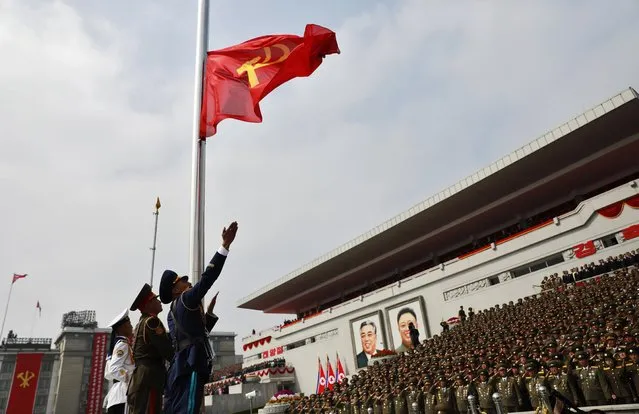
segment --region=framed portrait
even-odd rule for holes
[[[368,366],[368,359],[378,351],[386,348],[386,341],[382,315],[382,311],[378,311],[363,315],[350,321],[353,350],[355,358],[356,368],[362,368]]]
[[[410,329],[410,324],[413,324],[419,334],[417,338],[421,342],[425,339],[430,337],[430,332],[427,320],[423,298],[420,296],[399,303],[386,308],[389,336],[391,343],[392,349],[399,353],[412,349],[412,345]]]

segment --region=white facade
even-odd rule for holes
[[[622,230],[639,222],[639,210],[626,205],[620,215],[612,220],[595,213],[598,209],[638,194],[637,183],[633,181],[585,201],[574,210],[559,217],[551,224],[464,259],[456,259],[360,297],[329,309],[314,317],[281,329],[269,329],[243,339],[243,344],[252,343],[260,338],[271,337],[270,342],[243,351],[244,367],[276,358],[283,358],[294,367],[299,391],[307,394],[315,392],[317,377],[317,357],[325,367],[327,354],[335,370],[337,352],[348,376],[357,371],[351,326],[351,321],[378,310],[382,312],[385,327],[395,328],[386,309],[420,296],[423,300],[428,327],[420,327],[420,340],[440,332],[440,322],[456,315],[460,305],[480,310],[540,292],[539,284],[544,276],[603,259],[639,248],[639,237],[625,242],[618,235]],[[596,254],[580,259],[566,253],[578,244],[610,235],[617,235],[618,244],[606,248],[599,242]],[[508,272],[521,266],[535,262],[556,254],[562,254],[564,262],[514,278]],[[386,328],[385,337],[390,349],[390,332]],[[283,353],[269,352],[283,346]],[[265,350],[270,357],[261,358]],[[492,280],[493,285],[487,282],[488,277]]]

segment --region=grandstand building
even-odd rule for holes
[[[327,354],[335,370],[337,354],[349,376],[368,364],[368,356],[362,349],[367,339],[366,348],[402,350],[402,335],[398,325],[406,314],[415,321],[422,340],[442,332],[441,322],[457,316],[460,308],[484,309],[538,293],[544,277],[628,252],[639,248],[639,97],[634,89],[627,89],[531,142],[344,245],[240,300],[237,307],[265,312],[297,315],[297,319],[282,326],[264,330],[242,339],[244,368],[282,357],[290,368],[294,368],[297,390],[308,394],[316,391],[318,355],[325,366]]]

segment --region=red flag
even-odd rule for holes
[[[336,380],[334,371],[329,359],[327,355],[327,366],[328,384],[328,388],[329,390],[333,390]]]
[[[326,388],[326,376],[323,367],[319,358],[318,356],[318,377],[317,381],[316,394],[323,394]]]
[[[340,383],[343,381],[346,375],[338,354],[337,355],[337,382]]]
[[[14,272],[13,277],[12,284],[19,279],[24,278],[28,275],[26,274],[21,275],[19,274],[15,274]]]
[[[18,353],[13,378],[9,399],[5,413],[28,413],[33,412],[39,373],[43,354],[41,353]]]
[[[200,137],[205,138],[215,134],[217,124],[227,117],[254,123],[261,123],[262,117],[259,102],[278,86],[294,78],[310,76],[320,65],[324,56],[340,52],[335,33],[328,29],[314,24],[307,24],[303,37],[295,35],[271,35],[258,37],[228,48],[208,52],[204,76],[203,95],[200,128]]]

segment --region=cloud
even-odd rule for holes
[[[263,101],[264,124],[224,121],[207,145],[207,252],[215,251],[222,226],[237,218],[241,227],[225,269],[212,291],[219,291],[220,330],[236,330],[240,336],[285,318],[236,309],[235,301],[369,229],[629,85],[638,86],[639,63],[632,54],[639,32],[633,19],[639,7],[633,0],[604,4],[585,0],[578,9],[551,1],[493,4],[474,2],[443,4],[416,0],[371,3],[364,1],[345,4],[337,0],[302,6],[292,0],[266,16],[263,3],[249,2],[242,9],[215,2],[212,48],[278,30],[299,33],[311,20],[335,29],[343,54],[330,56],[312,77],[290,81]],[[155,277],[168,267],[184,273],[188,268],[189,212],[194,6],[115,1],[108,8],[98,2],[25,2],[7,1],[0,16],[0,92],[0,191],[5,202],[0,203],[0,275],[26,272],[31,276],[16,283],[6,329],[15,329],[19,335],[56,336],[63,311],[94,308],[102,325],[128,304],[148,279],[155,196],[162,198]],[[33,325],[37,299],[43,306],[42,320]],[[0,298],[8,286],[0,284]]]

